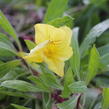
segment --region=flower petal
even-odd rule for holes
[[[44,62],[48,64],[48,68],[58,75],[58,76],[63,77],[64,75],[64,62],[57,59],[53,59],[55,60],[51,59],[45,57],[44,61],[46,61]]]
[[[29,56],[22,57],[25,59],[30,62],[43,62],[43,49],[45,48],[49,41],[48,40],[44,41],[44,42],[39,44],[34,48],[32,49],[28,55]]]
[[[52,26],[47,24],[36,24],[35,27],[35,40],[36,44],[42,43],[42,42],[46,40],[50,40],[50,36],[54,35],[52,34],[53,32],[51,31],[55,31],[55,27]]]
[[[72,32],[70,28],[66,26],[65,26],[58,28],[55,27],[47,24],[36,24],[35,27],[35,33],[36,33],[35,37],[35,41],[37,44],[41,43],[46,40],[48,40],[52,41],[56,44],[64,44],[64,43],[68,45],[70,45],[71,41]]]
[[[66,61],[67,60],[72,56],[73,52],[72,48],[69,46],[67,47],[66,47],[60,50],[60,52],[58,52],[58,55],[61,60]]]
[[[61,27],[59,28],[63,30],[64,41],[65,40],[67,43],[67,45],[70,45],[71,41],[72,34],[72,30],[68,27],[66,26]]]

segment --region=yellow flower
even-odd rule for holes
[[[28,55],[23,58],[31,62],[39,62],[39,63],[44,62],[49,66],[47,67],[58,75],[62,77],[63,75],[64,77],[64,61],[68,60],[72,55],[72,48],[70,47],[72,32],[70,28],[66,26],[65,26],[58,28],[55,27],[47,24],[36,24],[35,27],[35,39],[36,47],[32,49]]]

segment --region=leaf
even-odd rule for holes
[[[29,40],[25,40],[25,42],[29,50],[33,49],[36,45],[35,43]]]
[[[68,2],[68,0],[52,0],[49,4],[47,11],[44,18],[44,22],[46,22],[46,23],[54,19],[62,16],[67,6]],[[61,5],[61,9],[60,7]]]
[[[14,38],[18,45],[21,50],[21,46],[17,35],[14,29],[9,22],[0,9],[0,25],[8,34]]]
[[[98,69],[100,66],[99,67],[100,63],[100,56],[95,46],[93,46],[93,48],[91,50],[89,62],[88,68],[88,72],[86,76],[86,82],[87,84],[96,76]]]
[[[84,108],[85,109],[93,109],[93,108],[96,103],[99,96],[101,92],[99,91],[97,90],[99,89],[93,88],[88,88],[84,95],[85,97],[86,102]],[[82,100],[83,100],[83,99],[82,98]]]
[[[80,54],[79,50],[78,37],[79,28],[74,28],[73,31],[72,41],[73,55],[70,60],[70,62],[72,69],[75,74],[75,76],[76,74],[79,80],[80,78],[79,72],[80,68]]]
[[[77,103],[78,95],[77,97],[73,97],[66,101],[62,103],[58,104],[57,105],[58,108],[61,109],[75,109]]]
[[[7,72],[1,79],[0,77],[0,82],[2,82],[6,80],[10,80],[17,79],[19,77],[21,77],[26,75],[30,72],[27,72],[24,68],[18,67],[16,67],[14,68],[9,71],[8,70],[8,74]]]
[[[46,92],[46,91],[49,92],[50,90],[41,79],[39,75],[39,77],[33,76],[29,76],[28,79],[34,82],[36,85],[38,87]]]
[[[15,68],[16,66],[20,65],[20,60],[13,60],[15,61],[11,61],[1,64],[0,65],[0,79],[2,77],[11,70]]]
[[[103,56],[104,55],[108,53],[109,53],[109,44],[107,44],[103,46],[98,48],[98,50],[101,56],[102,55]]]
[[[71,28],[73,27],[73,18],[68,16],[63,16],[65,17],[60,18],[62,17],[58,18],[57,18],[53,20],[52,20],[49,22],[47,23],[56,27],[65,26],[65,25]]]
[[[101,88],[108,87],[109,87],[109,76],[107,71],[107,74],[104,74],[103,72],[102,76],[100,75],[101,76],[96,76],[93,80],[94,83],[96,83],[96,86]]]
[[[75,82],[71,84],[68,86],[72,93],[84,93],[87,89],[86,85],[84,81],[77,81],[79,82]]]
[[[109,53],[106,54],[102,56],[101,57],[101,62],[105,65],[109,65]]]
[[[18,54],[14,51],[16,50],[11,49],[13,48],[11,47],[7,44],[3,42],[0,42],[0,55],[4,56],[2,55],[6,56],[7,52],[8,53],[9,53],[14,56],[16,56]],[[3,54],[3,52],[6,53],[6,54]],[[9,55],[7,55],[7,56],[8,56]]]
[[[16,56],[17,54],[15,49],[8,37],[4,34],[2,33],[0,33],[0,57],[5,57]]]
[[[15,71],[9,71],[9,72],[5,74],[1,79],[0,77],[0,82],[7,80],[15,79],[18,75]]]
[[[73,83],[74,79],[72,70],[71,69],[70,67],[66,73],[65,72],[64,81],[64,90],[62,91],[62,95],[61,96],[65,98],[69,97],[71,93],[71,92],[68,86],[69,85],[72,83]]]
[[[101,102],[100,102],[96,104],[95,103],[94,109],[102,109],[101,106]]]
[[[104,32],[108,29],[109,29],[109,19],[106,20],[98,24],[92,28],[82,43],[80,47],[80,53],[82,58],[85,56],[88,49],[89,47],[90,49],[91,43],[92,45],[95,41],[97,37],[98,37]]]
[[[103,97],[102,102],[102,109],[108,109],[109,107],[109,88],[103,88],[103,94],[102,92]]]
[[[11,49],[15,50],[15,49],[11,41],[10,40],[5,34],[1,33],[0,34],[0,42],[4,42],[5,43],[11,47]]]
[[[25,81],[19,80],[8,80],[3,82],[2,81],[1,86],[12,89],[15,89],[19,91],[26,92],[38,92],[43,91],[39,89],[33,85]]]
[[[43,73],[42,73],[40,77],[43,82],[44,83],[49,87],[56,89],[58,89],[62,90],[63,88],[63,87],[60,83],[60,82],[56,76],[54,74],[44,67],[41,68]]]
[[[1,95],[5,95],[17,97],[32,98],[36,98],[34,96],[27,93],[18,92],[16,91],[8,90],[5,88],[1,88],[0,86],[0,93]]]
[[[51,95],[48,93],[43,93],[43,109],[51,109],[51,104],[52,106],[51,101]]]
[[[10,104],[13,106],[17,109],[31,109],[20,105],[14,104]]]

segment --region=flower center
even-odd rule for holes
[[[56,54],[57,54],[58,46],[61,42],[62,41],[58,40],[56,41],[50,41],[47,45],[47,46],[44,51],[44,54],[49,58],[55,58]]]

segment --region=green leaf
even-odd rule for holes
[[[55,76],[49,73],[45,73],[47,74],[43,73],[41,76],[42,81],[46,83],[45,84],[49,87],[56,89],[63,89],[63,88]]]
[[[109,109],[109,88],[103,88],[103,92],[102,96],[103,94],[102,105],[102,109]]]
[[[15,49],[11,41],[10,40],[5,34],[1,33],[0,34],[0,42],[4,42],[5,43],[11,47],[11,49],[15,50]]]
[[[99,53],[94,45],[93,48],[91,50],[89,62],[88,68],[88,72],[86,78],[86,82],[87,84],[95,77],[98,72],[98,69],[100,66],[99,67],[100,63],[100,57]]]
[[[73,18],[68,16],[65,16],[61,18],[57,18],[53,20],[52,20],[49,22],[47,23],[56,27],[65,26],[65,25],[71,28],[73,27],[73,21],[74,19]]]
[[[29,98],[35,98],[34,95],[31,95],[27,93],[18,92],[16,91],[8,90],[5,88],[1,88],[0,86],[0,94],[5,95],[16,97],[20,97]]]
[[[41,79],[39,75],[39,77],[33,76],[29,76],[28,79],[29,79],[35,83],[37,87],[38,87],[46,92],[46,91],[49,92],[50,90]]]
[[[66,101],[62,103],[58,104],[57,105],[58,108],[61,109],[75,109],[77,103],[78,95],[77,97],[73,97]]]
[[[25,42],[29,50],[33,49],[36,45],[35,43],[29,40],[25,40]]]
[[[64,81],[64,90],[62,91],[62,95],[61,96],[65,98],[69,97],[71,93],[71,92],[68,86],[69,85],[72,83],[73,83],[74,79],[72,70],[71,69],[70,67],[66,73],[65,72]]]
[[[1,86],[12,89],[15,89],[19,91],[26,92],[38,92],[43,91],[39,89],[33,85],[25,81],[19,80],[8,80],[3,82],[2,81]]]
[[[31,109],[20,105],[14,104],[10,104],[13,106],[17,109]]]
[[[17,72],[13,71],[9,71],[9,72],[5,74],[1,79],[0,77],[0,82],[7,80],[15,79],[18,75]]]
[[[7,73],[13,69],[17,66],[20,65],[20,60],[13,60],[15,61],[11,61],[1,64],[0,65],[0,79],[2,77]]]
[[[43,93],[43,109],[51,109],[51,104],[52,106],[51,101],[51,94],[47,93]]]
[[[57,77],[57,76],[54,75],[54,74],[44,67],[41,68],[43,73],[42,73],[40,77],[43,82],[44,83],[49,87],[56,89],[58,89],[62,90],[63,88],[63,87],[60,83],[60,82]]]
[[[79,82],[75,82],[71,84],[68,86],[72,93],[84,93],[87,89],[87,87],[84,81],[77,81]]]
[[[91,45],[92,44],[94,43],[97,37],[98,37],[104,32],[108,29],[109,29],[109,19],[106,20],[98,24],[92,28],[82,43],[80,47],[80,53],[82,58],[85,56],[88,49]]]
[[[12,49],[12,47],[7,44],[3,42],[0,42],[0,56],[11,56],[9,55],[16,56],[17,55],[16,51]]]
[[[8,34],[14,38],[18,45],[21,50],[21,46],[17,35],[14,29],[9,22],[0,9],[0,25]]]
[[[2,82],[6,80],[10,80],[17,79],[19,77],[21,77],[26,75],[30,72],[27,72],[24,68],[18,67],[16,67],[12,69],[1,78],[0,77],[0,82]]]
[[[44,22],[46,22],[46,23],[54,19],[62,16],[67,6],[68,2],[68,0],[52,0],[49,4],[47,11],[44,18]],[[60,7],[61,5],[61,9]]]
[[[16,56],[17,54],[15,48],[12,44],[12,43],[6,35],[2,33],[0,33],[0,57],[5,57]]]
[[[75,74],[75,76],[76,74],[79,80],[80,78],[79,72],[80,68],[80,54],[79,50],[78,37],[79,28],[74,28],[73,31],[72,41],[73,55],[70,60],[70,62],[72,69]]]
[[[107,44],[103,46],[98,48],[98,50],[101,56],[102,55],[103,56],[104,55],[108,53],[109,53],[109,44]]]
[[[101,57],[101,62],[105,65],[109,65],[109,53],[106,54],[102,56]]]

